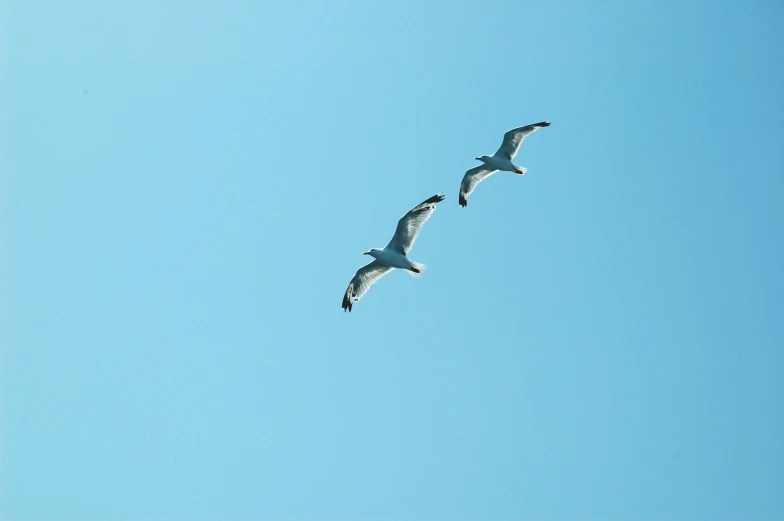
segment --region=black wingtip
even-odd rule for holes
[[[463,196],[465,195],[461,192],[459,195],[459,205],[462,207],[466,207],[467,205],[467,199]]]
[[[547,127],[551,125],[552,124],[548,121],[542,121],[544,122],[537,123],[531,126],[538,127]]]
[[[422,203],[420,204],[428,204],[437,203],[442,201],[446,198],[444,194],[438,194],[431,197]]]
[[[342,309],[345,311],[351,312],[353,305],[350,298],[349,299],[348,292],[344,295],[342,303]]]

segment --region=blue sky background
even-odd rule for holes
[[[783,3],[775,1],[554,2],[164,1],[129,2],[8,0],[2,10],[3,399],[1,516],[10,520],[442,520],[784,520],[784,68]],[[403,212],[441,190],[448,196],[425,227],[410,257],[430,267],[418,280],[397,272],[385,277],[346,315],[339,301],[366,248],[385,246]],[[527,139],[517,160],[530,169],[524,179],[504,172],[479,185],[465,210],[457,206],[458,183],[477,155],[493,153],[508,128],[545,119],[553,123]]]

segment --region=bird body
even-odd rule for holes
[[[418,263],[415,263],[409,260],[407,256],[398,252],[391,250],[389,250],[385,249],[372,249],[365,253],[372,256],[373,256],[377,261],[387,266],[398,269],[411,270],[415,268]]]
[[[482,156],[475,159],[483,162],[488,167],[497,171],[512,171],[518,173],[524,172],[525,168],[514,164],[510,159],[503,157],[499,157],[495,156]]]

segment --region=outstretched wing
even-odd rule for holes
[[[342,305],[343,310],[351,311],[353,304],[361,298],[370,288],[374,283],[394,268],[383,265],[377,260],[373,261],[357,270],[357,271],[349,284],[343,298]]]
[[[442,194],[438,194],[424,201],[412,209],[399,219],[395,233],[385,249],[392,250],[405,255],[412,247],[422,226],[428,219],[436,209],[436,204],[446,197]]]
[[[525,137],[534,132],[540,128],[550,126],[550,122],[544,121],[542,122],[520,127],[507,131],[504,135],[503,143],[495,154],[495,156],[502,157],[510,160],[514,158]]]
[[[477,184],[497,171],[489,168],[484,164],[466,171],[460,186],[459,205],[464,207],[467,206],[467,196],[473,191]]]

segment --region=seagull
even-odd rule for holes
[[[344,295],[342,303],[343,310],[351,312],[353,304],[361,298],[375,282],[395,268],[407,270],[413,277],[425,270],[425,265],[409,260],[406,255],[412,247],[422,226],[429,218],[436,209],[436,204],[440,202],[446,198],[442,193],[431,197],[416,206],[399,219],[395,233],[389,243],[382,249],[373,248],[363,253],[376,259],[357,270]]]
[[[467,206],[467,197],[475,188],[477,184],[497,171],[511,171],[523,176],[528,169],[511,163],[525,137],[540,128],[550,126],[550,122],[544,121],[542,122],[520,127],[507,131],[504,135],[503,143],[494,155],[477,157],[476,160],[482,161],[483,164],[466,171],[460,186],[459,205],[463,207]]]

